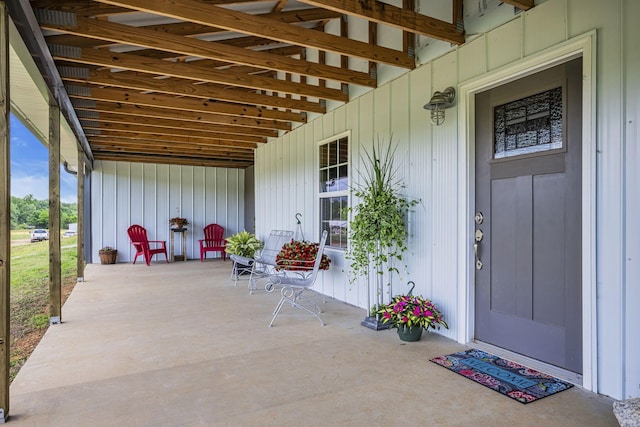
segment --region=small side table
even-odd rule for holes
[[[180,261],[186,261],[186,234],[187,228],[171,228],[172,233],[170,238],[171,254],[171,262]],[[182,251],[180,255],[175,255],[174,237],[176,233],[180,233],[182,242]]]

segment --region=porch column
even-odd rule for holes
[[[49,109],[49,237],[49,292],[50,314],[50,324],[57,324],[61,322],[61,255],[60,232],[60,113],[60,109],[51,99]]]
[[[0,360],[0,424],[7,420],[9,409],[9,372],[10,350],[9,346],[10,338],[10,204],[10,140],[9,125],[10,121],[9,82],[9,21],[8,12],[4,3],[0,0]]]
[[[78,160],[77,183],[77,204],[78,208],[77,213],[77,282],[83,282],[84,278],[85,259],[84,256],[84,192],[85,166],[84,153],[79,145],[78,150]]]

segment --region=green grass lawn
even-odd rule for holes
[[[48,287],[49,275],[49,241],[42,241],[11,247],[11,306],[10,310],[11,330],[11,345],[10,378],[12,381],[19,369],[23,365],[49,324],[49,291]],[[61,239],[61,264],[63,289],[71,287],[75,284],[77,271],[77,236]]]
[[[23,230],[11,230],[11,241],[18,240],[30,239],[31,234],[31,230],[27,230],[21,229]]]

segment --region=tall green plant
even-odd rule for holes
[[[366,275],[372,267],[379,275],[383,275],[385,267],[388,272],[398,272],[394,261],[403,261],[403,254],[407,249],[407,231],[405,225],[406,214],[410,208],[419,202],[415,200],[408,200],[401,194],[402,184],[396,177],[398,168],[394,165],[394,158],[397,147],[390,142],[385,148],[378,139],[371,152],[364,150],[363,169],[357,172],[363,182],[353,187],[352,194],[360,199],[360,203],[350,208],[352,219],[349,225],[349,249],[346,255],[350,262],[353,283],[359,275]]]

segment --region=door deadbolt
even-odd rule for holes
[[[484,219],[483,215],[481,211],[478,211],[475,216],[475,221],[478,225],[482,224]]]

